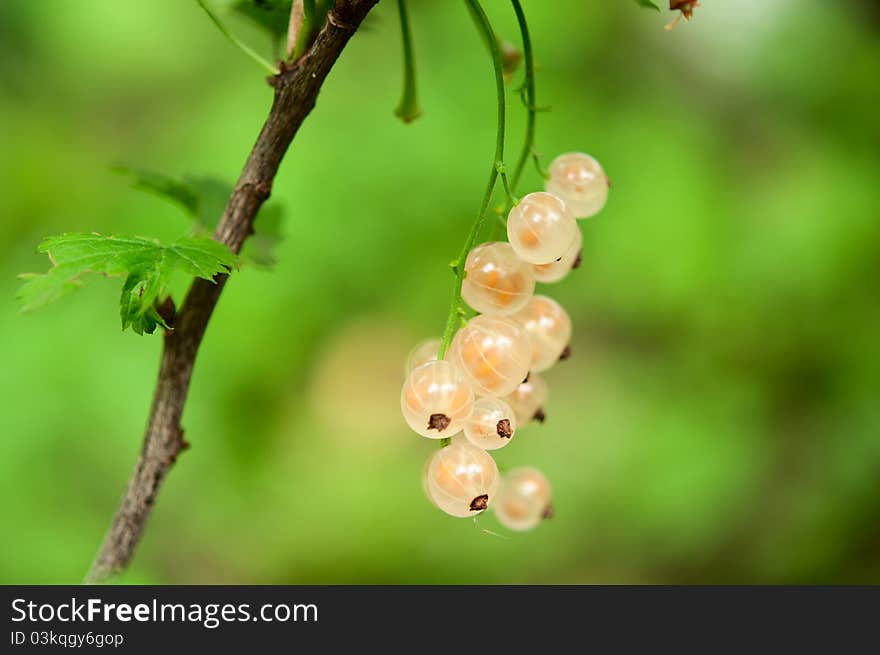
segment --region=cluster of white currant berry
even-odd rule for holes
[[[543,422],[548,385],[539,374],[570,355],[571,320],[565,310],[552,298],[534,294],[536,282],[551,283],[561,280],[580,263],[582,237],[576,221],[599,213],[607,200],[608,180],[597,160],[583,153],[566,153],[553,160],[544,191],[527,194],[510,210],[507,220],[508,242],[487,242],[472,248],[466,259],[460,297],[479,314],[458,331],[442,359],[437,359],[441,345],[439,338],[421,343],[408,357],[400,407],[406,421],[415,432],[430,439],[442,439],[465,433],[429,457],[424,470],[424,490],[429,500],[445,513],[458,517],[474,516],[491,506],[502,524],[513,530],[528,530],[552,514],[550,485],[544,475],[532,468],[516,468],[501,476],[490,451],[507,446],[519,428],[534,419]]]

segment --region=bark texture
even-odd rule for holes
[[[165,332],[160,370],[141,452],[123,497],[86,580],[90,583],[102,582],[123,570],[131,561],[164,479],[180,453],[187,447],[181,421],[195,359],[209,320],[227,280],[227,275],[218,275],[213,283],[199,278],[194,281],[181,307],[173,317],[172,330]],[[274,99],[270,112],[252,149],[213,237],[237,253],[253,230],[253,222],[260,207],[269,196],[280,162],[304,119],[313,108],[323,82],[350,38],[377,0],[338,0],[308,52],[294,63],[285,65],[280,73],[269,80],[274,89]]]

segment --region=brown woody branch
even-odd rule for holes
[[[162,360],[142,449],[124,495],[86,580],[90,583],[102,582],[125,569],[133,556],[164,479],[179,454],[188,446],[180,424],[196,355],[211,315],[228,277],[219,274],[213,283],[200,279],[194,281],[180,309],[173,318],[173,330],[165,332]],[[377,0],[338,0],[309,50],[292,65],[283,66],[281,72],[269,80],[275,91],[272,107],[245,165],[213,237],[238,253],[247,237],[253,232],[253,222],[260,207],[269,196],[280,163],[298,129],[315,104],[318,93],[326,77],[350,38]]]

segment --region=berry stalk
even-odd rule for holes
[[[533,151],[537,108],[536,109],[535,88],[534,61],[531,39],[525,15],[519,0],[511,0],[514,9],[521,34],[525,74],[524,89],[524,97],[527,110],[527,116],[525,140],[511,178],[511,189],[515,192],[526,164],[530,156],[534,155]]]
[[[207,6],[203,0],[196,0],[200,7],[214,24],[227,39],[247,56],[272,75],[278,74],[278,68],[269,62],[249,46],[232,34],[225,26],[222,22]]]
[[[464,261],[474,245],[487,213],[499,175],[505,176],[503,163],[504,155],[504,143],[506,124],[506,105],[502,59],[496,35],[486,14],[478,0],[465,0],[479,32],[489,48],[495,74],[497,106],[497,123],[495,153],[489,177],[480,208],[459,255],[451,264],[455,277],[450,307],[439,350],[438,358],[442,359],[452,340],[461,314],[464,310],[461,295],[461,288],[464,277]]]

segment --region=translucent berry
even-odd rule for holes
[[[507,402],[501,399],[492,397],[483,397],[475,401],[472,415],[464,424],[464,433],[467,440],[476,446],[485,450],[496,450],[509,444],[516,430],[516,419],[512,409]]]
[[[609,184],[608,179],[601,166],[594,158],[586,154],[574,152],[560,155],[553,160],[549,170],[550,176],[545,185],[546,191],[561,198],[566,204],[573,216],[580,219],[590,217],[598,213],[604,206],[607,200]]]
[[[438,355],[441,339],[430,339],[421,342],[410,352],[407,358],[405,366],[405,374],[407,375],[416,368],[424,364],[438,359]]]
[[[422,482],[423,490],[427,499],[436,507],[439,507],[428,484],[428,474],[433,457],[429,457],[425,462],[422,473]]]
[[[580,265],[580,261],[582,249],[582,236],[579,229],[575,235],[575,240],[560,260],[554,261],[548,264],[532,264],[533,275],[538,282],[545,283],[551,283],[558,282],[569,274],[572,270]]]
[[[542,377],[535,373],[530,373],[526,379],[505,399],[514,412],[518,425],[522,426],[534,419],[543,422],[545,418],[543,408],[548,398],[548,386]]]
[[[522,531],[534,528],[544,518],[550,518],[553,514],[551,502],[551,487],[545,476],[538,470],[528,467],[514,469],[505,474],[501,481],[493,506],[496,515],[500,523],[512,530]]]
[[[494,499],[499,483],[499,473],[493,458],[485,451],[461,439],[456,439],[452,444],[435,452],[429,460],[425,477],[426,492],[430,500],[446,513],[458,517],[472,516],[485,510]]]
[[[456,334],[451,350],[453,360],[473,386],[477,395],[501,397],[511,393],[528,373],[531,356],[531,346],[524,329],[511,318],[481,315],[474,318]]]
[[[472,414],[474,399],[474,391],[459,370],[448,361],[440,360],[423,364],[412,371],[403,385],[401,396],[401,407],[404,418],[414,431],[427,438],[438,439],[453,436],[462,430],[464,423]]]
[[[489,242],[475,247],[468,255],[465,265],[465,276],[461,290],[462,298],[476,311],[486,314],[510,314],[522,308],[534,291],[535,279],[530,265],[518,257],[511,246],[505,242]]]
[[[566,311],[554,299],[541,295],[536,295],[512,318],[523,326],[530,340],[532,352],[530,370],[534,372],[545,371],[554,365],[567,350],[572,330],[571,321]]]
[[[578,229],[576,221],[561,199],[549,193],[535,192],[527,195],[510,211],[507,221],[508,240],[516,253],[521,259],[533,264],[548,264],[564,256],[575,240]]]

